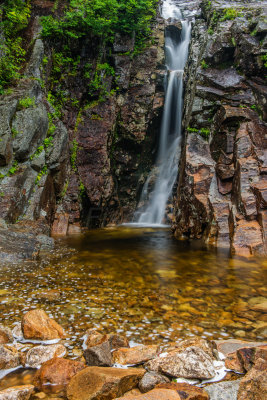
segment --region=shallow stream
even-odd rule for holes
[[[35,307],[41,307],[56,319],[66,330],[69,336],[69,349],[71,355],[73,346],[80,347],[79,340],[87,328],[92,327],[108,332],[121,332],[135,342],[150,343],[165,343],[196,335],[213,339],[232,338],[263,339],[264,329],[266,335],[266,316],[264,312],[264,295],[266,304],[267,289],[263,282],[266,277],[267,263],[266,259],[233,259],[226,253],[205,248],[201,242],[176,241],[168,229],[134,228],[122,227],[118,228],[93,230],[84,235],[71,237],[57,242],[56,251],[38,262],[25,263],[15,266],[1,266],[0,271],[0,311],[2,322],[11,327],[20,320],[23,313]]]

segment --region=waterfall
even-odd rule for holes
[[[159,147],[156,164],[156,170],[152,170],[147,179],[144,185],[141,196],[138,209],[135,213],[134,220],[137,224],[150,226],[163,225],[167,202],[170,197],[177,177],[181,143],[181,129],[183,98],[183,71],[187,60],[191,29],[191,22],[182,19],[182,15],[174,1],[168,0],[164,0],[162,7],[162,17],[166,20],[170,21],[174,24],[180,20],[182,27],[180,35],[178,29],[170,29],[166,28],[165,35],[165,52],[167,75],[167,79],[165,93],[165,101],[160,133]]]

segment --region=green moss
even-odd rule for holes
[[[34,98],[26,97],[27,98],[20,99],[19,103],[18,104],[18,108],[19,110],[26,109],[30,107],[35,107],[35,100]]]
[[[220,20],[222,21],[229,20],[234,20],[235,18],[243,16],[243,14],[241,12],[234,8],[227,8],[223,10],[223,15]]]
[[[209,65],[204,61],[206,60],[202,60],[201,63],[201,67],[204,69],[208,69],[209,67]]]
[[[78,143],[76,139],[75,138],[72,142],[71,147],[71,151],[70,160],[71,166],[74,171],[77,171],[77,167],[76,164],[78,148]]]
[[[35,184],[38,184],[42,177],[43,176],[47,174],[48,173],[48,169],[46,165],[42,168],[42,169],[38,174],[35,180]]]

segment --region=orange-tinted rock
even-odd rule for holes
[[[68,231],[69,219],[69,215],[65,213],[60,213],[62,214],[56,214],[54,222],[52,228],[51,235],[54,236],[66,236]]]
[[[22,321],[22,328],[23,334],[26,339],[49,340],[62,338],[66,337],[63,329],[57,322],[50,318],[48,316],[44,311],[40,309],[35,309],[37,310],[32,310],[28,312],[23,316]]]
[[[249,257],[254,254],[262,254],[264,250],[263,244],[263,240],[261,228],[258,222],[254,221],[241,220],[237,222],[236,227],[231,246],[234,254],[241,256]]]
[[[51,390],[55,393],[60,391],[64,389],[69,382],[72,377],[80,371],[86,367],[83,363],[77,361],[61,358],[56,357],[46,362],[45,362],[37,372],[34,378],[34,385],[40,390],[44,391]]]
[[[12,343],[13,341],[13,337],[12,332],[9,328],[5,326],[0,324],[0,346],[1,344]]]
[[[175,390],[167,389],[153,389],[153,390],[141,395],[135,396],[129,396],[131,397],[126,396],[120,397],[114,400],[163,400],[184,400],[178,394]]]
[[[262,346],[251,348],[243,348],[238,350],[237,353],[238,358],[243,367],[246,371],[249,371],[256,364],[258,359],[261,359],[266,361],[267,363],[267,345],[263,346]]]
[[[123,365],[134,365],[138,364],[143,363],[155,357],[158,351],[158,346],[156,345],[141,345],[136,347],[128,348],[121,348],[113,352],[113,359],[114,363],[117,363]]]
[[[225,366],[226,368],[234,371],[240,373],[245,373],[245,370],[240,360],[239,360],[237,352],[233,352],[228,354],[225,360]]]
[[[175,390],[183,400],[209,400],[209,396],[207,392],[202,388],[197,387],[186,383],[178,383],[172,382],[170,383],[160,384],[156,387],[159,388],[163,388]]]
[[[101,399],[110,400],[123,395],[123,394],[137,386],[139,381],[145,373],[145,370],[137,368],[120,369],[118,368],[88,367],[75,375],[70,382],[67,389],[67,396],[68,400],[96,400]]]
[[[245,376],[241,381],[238,392],[237,400],[262,400],[267,398],[267,360],[258,359],[255,365]]]

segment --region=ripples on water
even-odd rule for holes
[[[131,228],[123,227],[90,231],[86,234],[58,241],[56,251],[41,261],[12,266],[1,266],[0,271],[0,311],[3,323],[11,327],[20,320],[23,313],[35,307],[41,307],[57,320],[68,332],[69,338],[66,342],[71,356],[75,347],[80,347],[79,339],[87,328],[92,327],[108,332],[120,332],[126,334],[133,341],[146,343],[162,343],[177,340],[194,335],[216,339],[239,337],[250,339],[263,339],[262,333],[266,317],[262,312],[253,310],[253,298],[258,297],[260,302],[267,293],[264,283],[267,264],[266,259],[255,259],[245,260],[228,258],[228,254],[207,249],[199,242],[176,241],[168,230]],[[53,289],[59,290],[58,298],[49,302],[43,299],[42,293]]]

